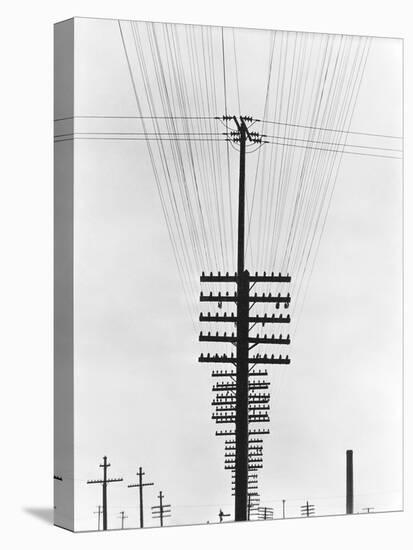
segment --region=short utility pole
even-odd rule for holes
[[[123,481],[123,478],[116,478],[108,479],[107,474],[107,470],[111,465],[107,462],[107,458],[105,455],[103,458],[103,464],[98,465],[103,469],[103,480],[91,480],[87,481],[87,484],[102,484],[102,504],[103,526],[103,530],[107,530],[107,485],[110,483]]]
[[[129,484],[127,488],[134,488],[139,487],[139,496],[140,518],[140,528],[144,528],[144,518],[143,495],[143,488],[147,486],[152,486],[155,484],[152,482],[143,483],[143,476],[146,474],[140,466],[139,470],[136,475],[137,475],[139,479],[138,483],[134,484]]]

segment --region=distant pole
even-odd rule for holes
[[[274,519],[274,509],[269,507],[259,507],[258,510],[258,519],[261,520],[270,520]]]
[[[123,511],[121,511],[119,516],[121,520],[121,529],[124,529],[124,520],[128,518],[128,516],[125,516],[125,512]]]
[[[249,522],[250,520],[253,512],[255,514],[257,506],[259,505],[259,495],[258,493],[254,491],[255,492],[249,492],[248,495],[247,519]]]
[[[310,504],[309,505],[309,501],[306,501],[306,504],[301,506],[301,515],[307,517],[309,517],[315,514],[315,506]]]
[[[162,492],[163,491],[160,491],[158,496],[159,500],[159,505],[155,506],[152,507],[152,511],[153,517],[160,520],[160,526],[163,527],[164,523],[164,518],[168,518],[171,517],[171,505],[169,504],[164,504],[163,500],[164,496]]]
[[[353,470],[353,450],[347,450],[346,453],[346,514],[353,514],[354,510],[354,503]]]
[[[374,509],[374,507],[366,507],[361,510],[365,511],[366,513],[370,513],[372,509],[373,511]]]
[[[222,523],[224,518],[224,517],[228,517],[231,515],[228,513],[224,513],[221,508],[218,515],[219,517],[219,522]]]
[[[102,506],[100,505],[98,505],[98,510],[93,513],[98,515],[98,531],[100,531],[100,520],[102,512]]]
[[[285,519],[285,506],[286,500],[284,499],[283,498],[282,503],[283,515],[283,519]]]
[[[138,470],[137,474],[139,478],[139,482],[136,484],[132,484],[128,485],[129,488],[138,487],[139,489],[140,511],[140,528],[144,527],[143,504],[143,487],[148,486],[153,486],[154,484],[153,482],[143,483],[143,476],[146,474],[143,471],[142,467],[139,467],[139,472]]]
[[[160,491],[159,495],[160,505],[160,509],[159,507],[160,513],[160,526],[163,527],[163,517],[164,513],[163,502],[163,495],[162,491]]]
[[[107,471],[108,465],[106,456],[104,456],[103,459],[103,465],[101,465],[103,468],[103,476],[102,491],[103,491],[102,495],[103,517],[103,530],[107,530]]]

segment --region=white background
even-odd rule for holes
[[[412,34],[407,2],[397,1],[389,2],[349,0],[341,4],[330,1],[315,0],[307,2],[290,0],[286,3],[255,1],[241,6],[240,2],[211,0],[207,2],[152,0],[148,3],[127,1],[63,1],[15,2],[3,8],[1,29],[2,161],[0,228],[2,257],[1,284],[2,339],[1,354],[2,380],[0,401],[2,426],[0,537],[4,548],[24,548],[28,546],[47,548],[88,548],[98,543],[102,549],[118,544],[125,548],[140,546],[148,549],[166,546],[170,548],[223,548],[237,545],[240,549],[254,546],[316,549],[333,548],[408,548],[409,524],[413,518],[410,508],[410,475],[406,471],[406,513],[276,522],[221,526],[172,528],[166,529],[74,535],[51,526],[52,492],[52,332],[52,100],[53,22],[77,15],[225,25],[405,37],[406,157],[409,150],[409,97],[411,91],[410,42]],[[409,313],[410,288],[406,283],[406,323],[405,392],[408,400],[410,384]],[[411,253],[409,236],[412,224],[406,215],[406,282],[410,277]],[[411,202],[409,164],[406,160],[405,191],[407,213]],[[408,469],[411,441],[406,429],[406,464]],[[406,425],[410,426],[410,406],[406,403]]]

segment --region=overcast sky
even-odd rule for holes
[[[225,472],[223,441],[214,436],[210,367],[196,363],[201,347],[197,340],[198,322],[186,305],[145,141],[75,140],[75,524],[78,531],[96,527],[95,509],[101,502],[101,487],[86,485],[86,480],[102,476],[101,457],[107,455],[111,464],[109,476],[123,476],[124,482],[109,486],[109,528],[120,527],[119,511],[127,513],[126,527],[138,526],[137,489],[127,489],[127,483],[135,483],[139,465],[155,485],[146,490],[146,525],[157,525],[150,517],[149,507],[157,504],[156,496],[161,489],[173,509],[168,524],[217,522],[219,509],[233,514],[229,472]],[[305,298],[301,298],[299,322],[293,325],[294,340],[288,352],[292,359],[290,367],[271,367],[271,434],[264,439],[264,468],[259,474],[259,489],[262,505],[275,507],[275,517],[280,515],[282,498],[287,500],[287,515],[299,516],[299,506],[309,499],[319,515],[345,512],[345,449],[354,449],[356,512],[369,505],[380,511],[402,508],[401,223],[401,160],[344,154]],[[138,116],[137,106],[117,20],[76,19],[75,115]],[[373,38],[351,124],[351,131],[401,136],[401,40]],[[225,38],[236,41],[241,113],[262,116],[271,31],[225,30]],[[136,121],[75,119],[75,131],[136,131]],[[238,114],[238,93],[233,85],[234,59],[228,54],[228,112]],[[394,141],[361,136],[356,143],[393,148]],[[299,35],[315,50],[326,41],[325,35]],[[253,169],[247,167],[247,194],[251,205]],[[309,105],[304,103],[302,113],[295,113],[295,122],[304,123]],[[232,151],[233,179],[236,192],[237,154]],[[220,28],[211,33],[212,43],[219,47]],[[129,26],[123,22],[127,48],[131,45]],[[205,311],[194,294],[192,308]],[[249,267],[255,272],[252,256],[248,256]],[[306,66],[310,77],[315,65]],[[287,36],[284,47],[293,47]]]

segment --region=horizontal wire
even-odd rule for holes
[[[318,147],[309,147],[305,145],[300,145],[291,143],[273,142],[266,142],[267,144],[278,145],[289,147],[294,147],[301,148],[309,150],[316,150],[337,153],[349,154],[361,156],[366,156],[378,158],[387,158],[399,160],[403,160],[402,157],[393,156],[389,155],[380,155],[376,154],[364,153],[352,151],[344,151],[339,148],[335,149],[330,149]],[[343,147],[344,145],[340,146]]]
[[[109,135],[142,136],[222,136],[226,134],[219,132],[158,132],[79,132],[75,132],[70,132],[68,133],[55,135],[55,138],[71,136],[78,135]]]
[[[54,119],[54,122],[77,119],[131,119],[150,120],[154,119],[177,120],[181,119],[184,120],[216,120],[216,116],[133,116],[101,115],[72,115],[74,116],[65,117]]]
[[[403,153],[402,149],[398,149],[381,147],[376,146],[360,145],[345,143],[341,144],[339,143],[320,141],[322,140],[315,140],[300,138],[280,136],[274,135],[270,136],[263,134],[262,136],[263,138],[287,140],[298,141],[308,143],[317,143],[325,145],[331,145],[337,147],[348,147],[369,149],[398,152]]]
[[[224,143],[229,141],[225,139],[211,138],[212,139],[205,138],[177,137],[179,138],[139,137],[96,137],[75,136],[62,139],[55,139],[55,143],[74,140],[86,140],[121,141],[145,141],[149,140],[156,141],[189,141],[212,142],[220,142]],[[328,152],[348,154],[378,158],[387,158],[391,159],[402,160],[402,157],[387,155],[378,155],[366,153],[362,153],[353,151],[346,151],[338,149],[330,149],[318,147],[309,147],[305,145],[299,145],[291,143],[273,142],[264,142],[268,144],[300,148],[311,150],[316,150]],[[343,149],[344,145],[339,146]]]
[[[404,139],[400,136],[388,135],[384,134],[363,132],[359,131],[353,131],[327,128],[289,123],[274,121],[257,120],[260,122],[266,124],[271,124],[283,126],[288,126],[308,129],[325,131],[332,132],[336,132],[346,134],[363,135],[376,137],[380,137],[392,139]]]
[[[132,138],[116,137],[90,137],[74,136],[69,138],[59,139],[55,140],[55,143],[66,141],[76,140],[91,140],[130,141],[149,141],[147,140],[156,141],[198,141],[203,142],[214,141],[224,143],[228,141],[226,139],[210,138],[212,139],[204,138],[160,138],[152,137],[154,138],[142,137]]]
[[[221,122],[221,120],[215,116],[140,116],[118,115],[76,115],[72,116],[54,119],[54,122],[77,119],[127,119],[150,120],[154,119],[175,120],[216,120],[217,122]],[[256,119],[256,122],[260,122],[266,124],[270,124],[317,130],[332,132],[336,132],[345,134],[362,135],[387,138],[392,139],[403,139],[402,136],[389,135],[376,133],[356,131],[350,131],[305,125],[275,121],[269,121]]]
[[[135,132],[72,132],[70,133],[60,134],[53,136],[56,138],[60,138],[78,135],[86,135],[90,136],[101,135],[110,136],[114,135],[125,136],[205,136],[222,136],[226,133],[214,132]],[[263,133],[263,138],[297,141],[305,143],[313,143],[327,145],[331,145],[337,147],[348,147],[396,152],[403,153],[402,149],[389,148],[374,146],[351,144],[345,143],[341,144],[332,142],[327,142],[319,140],[315,140],[275,135],[270,136]]]

